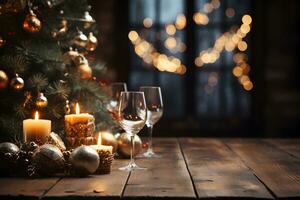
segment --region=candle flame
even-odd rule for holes
[[[39,118],[39,114],[37,110],[35,113],[35,120],[38,120]]]
[[[102,145],[102,134],[100,133],[99,132],[98,137],[97,145]]]
[[[76,103],[76,114],[80,114],[80,108],[78,103]]]

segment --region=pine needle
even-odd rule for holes
[[[67,99],[70,93],[70,88],[64,83],[62,83],[58,81],[56,82],[55,82],[47,88],[46,93],[49,95],[57,95],[61,97],[62,98]]]
[[[29,80],[31,87],[35,88],[33,87],[37,88],[38,91],[40,91],[40,90],[45,88],[48,84],[48,78],[44,75],[39,73],[34,75],[29,79]]]

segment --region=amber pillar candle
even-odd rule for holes
[[[39,119],[39,115],[37,111],[35,114],[35,118],[33,119],[29,119],[23,120],[23,132],[24,142],[28,142],[33,141],[40,145],[44,144],[47,141],[51,131],[51,120]]]
[[[68,143],[68,147],[73,148],[82,145],[82,144],[87,145],[93,144],[94,140],[93,134],[95,130],[95,126],[94,122],[95,120],[93,115],[86,113],[80,113],[80,108],[78,103],[76,103],[76,114],[73,114],[65,115],[65,126],[66,138]]]

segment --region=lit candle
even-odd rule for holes
[[[65,122],[67,122],[71,124],[81,123],[85,123],[90,121],[94,121],[94,116],[87,113],[80,113],[80,108],[78,103],[76,103],[76,114],[71,114],[65,115]]]
[[[36,111],[34,119],[29,119],[23,120],[23,131],[24,141],[26,142],[33,141],[40,145],[45,143],[47,140],[50,134],[51,130],[51,120],[39,119],[39,113]]]
[[[70,148],[74,148],[81,145],[90,145],[94,143],[94,139],[93,135],[95,130],[95,122],[94,124],[95,119],[93,115],[86,113],[80,113],[80,108],[78,103],[76,103],[76,114],[71,114],[65,115],[65,127],[67,146]]]
[[[99,133],[98,138],[97,145],[91,145],[91,147],[95,149],[98,153],[101,151],[108,152],[112,154],[113,147],[112,146],[102,145],[102,140],[101,133]]]

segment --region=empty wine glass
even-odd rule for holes
[[[106,107],[109,112],[111,113],[113,118],[115,118],[114,114],[115,115],[118,109],[118,106],[120,98],[121,92],[125,91],[125,92],[127,91],[127,87],[126,83],[122,82],[115,82],[108,86],[108,95],[110,98],[110,99],[107,103]]]
[[[162,117],[163,113],[163,103],[162,98],[161,91],[160,87],[156,87],[145,86],[141,87],[140,86],[140,91],[144,92],[146,102],[147,110],[147,116],[146,125],[148,129],[149,136],[148,143],[148,150],[142,155],[145,157],[159,157],[158,155],[154,153],[152,145],[152,137],[153,127],[156,122]]]
[[[146,120],[147,115],[147,111],[145,99],[144,94],[143,92],[121,92],[117,117],[117,119],[120,125],[126,132],[126,133],[130,135],[131,143],[130,159],[130,163],[127,166],[119,168],[121,170],[130,171],[138,169],[146,169],[140,167],[136,165],[133,157],[134,147],[134,140],[135,134],[139,133],[142,128],[144,127]]]

